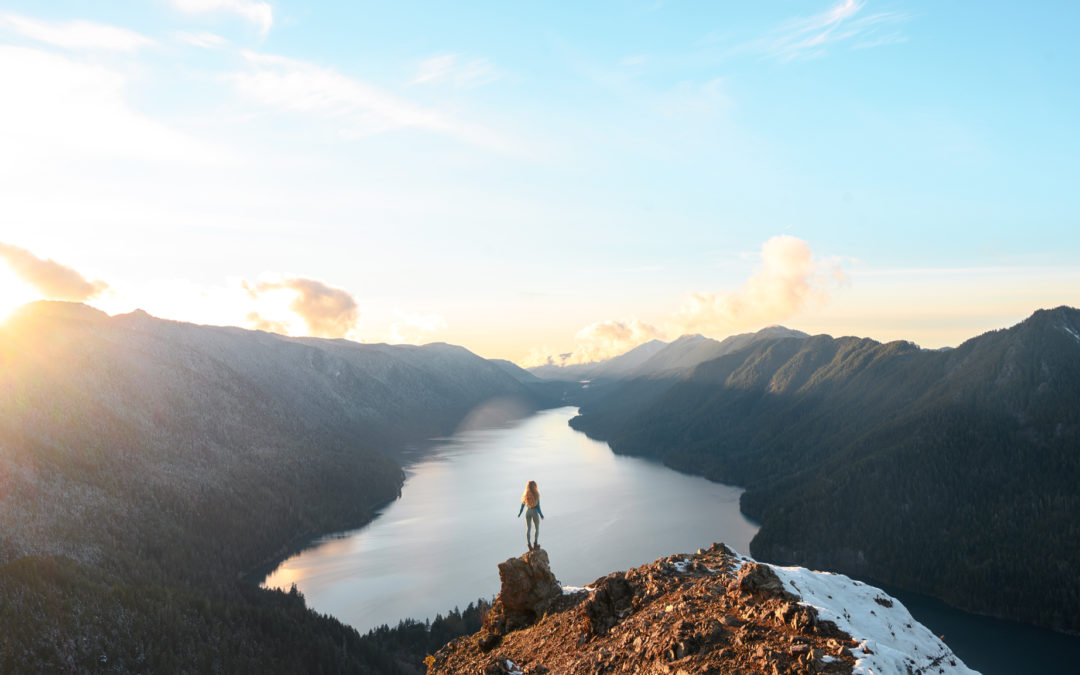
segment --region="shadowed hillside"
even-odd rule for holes
[[[301,598],[251,587],[237,576],[284,553],[288,544],[320,532],[358,526],[371,518],[375,507],[398,496],[404,473],[383,452],[450,432],[473,410],[495,398],[534,408],[542,403],[525,385],[463,348],[440,344],[419,347],[357,344],[341,340],[291,339],[273,334],[162,321],[140,312],[111,318],[83,305],[39,302],[20,311],[0,328],[0,584],[5,602],[0,612],[0,670],[198,670],[230,653],[229,671],[258,671],[276,658],[347,671],[381,663],[351,629],[306,611]]]
[[[702,364],[681,378],[637,379],[613,385],[604,397],[588,401],[571,425],[610,443],[616,452],[655,457],[676,468],[747,487],[741,507],[763,525],[751,548],[759,559],[837,569],[939,597],[962,608],[1080,632],[1080,578],[1070,571],[1080,556],[1080,324],[1080,311],[1064,307],[1040,311],[1016,327],[979,336],[950,351],[927,351],[905,342],[882,344],[868,339],[827,337],[768,339]]]

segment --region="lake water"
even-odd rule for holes
[[[499,592],[497,563],[526,551],[524,518],[516,518],[522,488],[529,479],[538,481],[543,512],[540,542],[550,555],[553,571],[564,585],[582,586],[609,572],[631,568],[673,553],[690,552],[718,540],[745,554],[758,527],[739,513],[738,502],[742,490],[676,472],[649,461],[613,455],[606,443],[593,441],[568,426],[574,407],[544,411],[501,427],[463,431],[425,451],[406,468],[407,478],[401,498],[387,506],[375,520],[359,530],[316,540],[310,548],[284,561],[264,582],[264,586],[286,588],[295,583],[314,610],[330,614],[363,632],[408,617],[422,620]],[[1080,662],[1080,639],[1013,622],[971,615],[918,595],[887,589],[902,601],[916,619],[940,635],[966,664],[989,675],[1025,672],[1061,672],[1062,664]]]
[[[650,461],[614,455],[605,443],[594,441],[567,426],[575,408],[542,411],[501,428],[462,431],[434,447],[406,469],[407,478],[400,498],[386,507],[375,520],[355,532],[319,539],[314,546],[286,560],[264,582],[264,586],[288,589],[294,582],[314,610],[332,615],[362,632],[385,623],[393,626],[404,617],[424,619],[483,597],[489,599],[499,591],[497,563],[526,552],[524,516],[516,517],[526,481],[537,480],[543,513],[539,542],[549,554],[553,571],[564,585],[581,586],[611,572],[638,566],[669,554],[693,551],[719,540],[744,554],[758,527],[739,512],[740,489],[681,474]]]

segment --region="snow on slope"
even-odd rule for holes
[[[902,603],[878,589],[840,574],[811,571],[800,567],[771,566],[788,590],[802,597],[802,604],[813,606],[821,619],[833,621],[843,631],[847,632],[860,644],[851,650],[856,659],[855,674],[860,675],[886,675],[896,673],[942,673],[948,675],[977,675],[977,671],[971,670],[931,631],[914,619]]]

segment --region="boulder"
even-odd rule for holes
[[[542,549],[535,549],[517,558],[508,559],[498,565],[501,587],[500,592],[484,621],[482,632],[490,637],[483,636],[482,645],[489,644],[493,646],[499,642],[493,638],[532,625],[563,596],[562,587],[551,571],[547,552]]]
[[[785,590],[782,582],[770,566],[753,562],[746,562],[741,568],[737,575],[738,587],[744,592],[752,594],[773,595],[789,600],[798,600],[795,595]]]

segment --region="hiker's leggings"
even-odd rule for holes
[[[527,541],[530,540],[530,536],[533,528],[535,526],[536,535],[532,541],[538,540],[540,521],[539,510],[535,507],[527,509],[525,516],[527,527],[527,533],[526,535]]]

